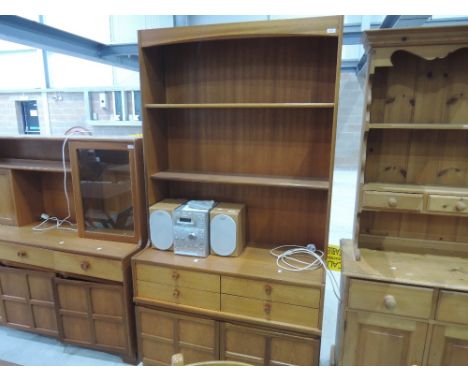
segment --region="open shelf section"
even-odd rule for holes
[[[406,184],[380,183],[367,183],[362,186],[362,190],[365,191],[398,192],[410,193],[425,194],[432,194],[452,196],[468,196],[468,188],[462,187],[456,187],[424,185]]]
[[[373,129],[400,129],[431,130],[468,130],[468,124],[461,124],[453,123],[455,124],[423,123],[366,123],[366,131]]]
[[[235,184],[242,185],[267,186],[293,188],[328,190],[330,186],[329,180],[306,178],[284,177],[272,176],[248,175],[225,174],[205,173],[182,172],[172,171],[161,171],[152,175],[151,178],[154,179],[176,181],[183,181],[209,183]]]
[[[58,161],[42,160],[25,159],[5,158],[0,158],[0,168],[2,169],[23,170],[28,171],[51,172],[63,172],[63,167],[62,163]],[[66,171],[71,173],[71,169],[69,163],[66,163]]]
[[[267,108],[334,108],[335,104],[333,103],[325,103],[320,103],[192,103],[170,104],[147,104],[144,106],[148,109],[209,109],[224,108],[226,109],[233,108],[245,109],[260,108],[258,109]]]

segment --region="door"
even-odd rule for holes
[[[430,347],[428,363],[430,365],[457,366],[468,366],[468,326],[446,325],[442,325],[438,324],[433,327],[432,337]]]
[[[243,362],[254,365],[319,365],[319,360],[320,342],[319,338],[311,337],[305,337],[286,334],[274,331],[259,329],[226,323],[221,323],[221,359]]]
[[[15,225],[16,223],[15,209],[11,186],[11,171],[7,170],[0,169],[0,224],[11,225]]]
[[[56,299],[60,337],[64,342],[96,348],[102,350],[125,355],[129,352],[128,326],[125,307],[123,289],[122,285],[103,284],[84,281],[70,280],[55,278],[57,301]]]
[[[20,101],[21,115],[22,116],[23,132],[25,134],[40,134],[40,130],[38,114],[37,101]]]
[[[386,365],[390,366],[423,365],[423,357],[427,331],[427,324],[412,320],[399,318],[387,315],[364,312],[348,311],[345,331],[343,365],[358,365],[371,366]]]
[[[219,326],[217,322],[213,320],[199,318],[190,316],[166,312],[136,306],[138,344],[140,357],[145,365],[171,365],[171,358],[173,354],[182,353],[184,357],[184,363],[187,364],[198,362],[219,360]]]
[[[55,308],[53,290],[53,274],[49,273],[4,267],[0,267],[0,313],[3,323],[14,328],[23,329],[46,335],[54,336],[58,336],[57,322]]]

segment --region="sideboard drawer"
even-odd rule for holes
[[[4,260],[37,266],[45,268],[53,269],[54,265],[54,260],[52,251],[40,248],[36,248],[32,247],[15,245],[5,244],[1,243],[0,246],[0,260]]]
[[[430,318],[434,292],[432,289],[379,282],[375,282],[352,279],[350,282],[349,297],[349,308],[355,309],[413,317],[422,318]]]
[[[267,302],[260,300],[250,298],[221,294],[221,311],[228,313],[247,316],[272,321],[282,322],[305,327],[318,328],[319,320],[319,309],[275,302]]]
[[[139,280],[163,284],[176,287],[185,287],[220,293],[220,276],[208,273],[184,270],[177,269],[169,267],[158,266],[143,264],[136,264],[136,279]]]
[[[468,198],[452,196],[433,195],[429,195],[428,199],[428,203],[427,207],[428,211],[458,214],[468,214]]]
[[[135,295],[138,297],[149,299],[159,300],[172,303],[219,311],[220,309],[220,295],[217,293],[182,287],[176,287],[164,284],[148,282],[146,281],[137,280],[136,285],[136,290]]]
[[[362,199],[362,208],[372,208],[396,210],[415,211],[422,211],[423,207],[423,195],[421,194],[402,193],[374,191],[364,191]]]
[[[439,297],[439,302],[436,317],[437,320],[468,325],[468,293],[457,292],[453,291],[441,291]]]
[[[315,308],[320,308],[320,289],[307,287],[288,285],[263,281],[259,281],[225,276],[221,276],[221,292],[225,294],[258,299],[304,306]]]
[[[55,270],[104,279],[115,281],[123,281],[123,273],[121,263],[118,261],[100,258],[65,253],[63,252],[54,252],[54,262]]]

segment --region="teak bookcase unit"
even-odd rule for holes
[[[146,364],[171,364],[171,355],[183,349],[186,362],[220,359],[234,359],[256,364],[318,364],[322,315],[324,277],[322,270],[293,274],[279,272],[269,250],[279,244],[315,245],[322,250],[327,244],[338,97],[342,30],[342,17],[318,18],[148,30],[139,31],[141,89],[144,107],[143,118],[144,148],[149,206],[165,198],[204,199],[245,204],[247,247],[238,258],[222,258],[214,256],[196,260],[149,248],[134,258],[133,265],[140,356]]]
[[[342,298],[338,353],[340,364],[348,365],[468,365],[468,95],[468,26],[369,31],[366,35],[369,53],[367,99],[363,130],[362,166],[354,241],[342,240],[343,260]]]
[[[76,231],[51,229],[42,231],[32,230],[39,224],[41,213],[64,218],[68,213],[63,180],[62,147],[65,137],[21,137],[0,137],[0,186],[1,190],[0,217],[0,324],[45,335],[56,337],[64,342],[84,346],[117,354],[129,363],[135,363],[137,359],[130,257],[141,249],[146,242],[146,214],[143,196],[138,194],[139,203],[132,205],[132,217],[135,222],[141,221],[140,227],[131,243],[118,243],[113,235],[97,239],[81,238]],[[135,159],[117,178],[107,170],[115,171],[115,167],[106,160],[99,161],[101,170],[93,169],[93,175],[106,174],[105,184],[94,183],[93,197],[109,208],[107,196],[116,192],[120,195],[120,185],[125,184],[127,188],[130,177],[135,190],[144,190],[141,139],[121,138],[70,137],[65,152],[66,173],[71,215],[70,221],[84,225],[85,216],[74,207],[82,201],[80,186],[83,173],[77,172],[81,162],[73,150],[83,149],[88,155],[103,155],[95,149],[124,150],[133,150]],[[112,202],[117,211],[123,206],[127,208],[134,198],[125,195],[123,204]],[[74,166],[70,166],[69,157],[75,156]],[[114,221],[111,215],[107,220]]]

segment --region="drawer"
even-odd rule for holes
[[[65,272],[71,273],[115,281],[123,281],[123,273],[121,263],[118,261],[106,259],[59,252],[54,252],[54,264],[55,270]]]
[[[139,280],[163,284],[175,287],[186,287],[219,293],[220,291],[220,276],[208,273],[184,270],[168,267],[157,266],[144,264],[136,264],[136,279]]]
[[[348,304],[351,309],[355,309],[420,318],[429,318],[431,315],[434,293],[433,289],[395,284],[374,282],[352,279],[350,283],[349,296],[349,302]]]
[[[164,284],[154,283],[145,281],[137,280],[136,285],[136,297],[159,300],[177,304],[186,305],[206,309],[220,311],[220,295],[217,293],[182,287],[176,287]]]
[[[5,260],[19,263],[32,265],[45,268],[54,269],[54,263],[53,252],[49,250],[38,248],[5,244],[0,244],[0,260]]]
[[[320,308],[320,289],[288,285],[276,283],[266,282],[225,276],[221,276],[221,292],[224,294],[247,297],[269,301],[286,303],[296,305],[306,306],[314,308]]]
[[[451,196],[429,195],[428,200],[427,210],[434,212],[441,212],[459,214],[468,214],[468,198],[459,197]]]
[[[468,293],[464,293],[451,291],[441,291],[439,297],[439,302],[436,317],[437,320],[468,325]]]
[[[304,326],[314,328],[318,328],[319,318],[319,311],[318,309],[276,302],[267,302],[260,300],[250,298],[221,294],[221,311],[228,313],[247,316],[272,321],[282,322],[300,326]]]
[[[362,206],[364,208],[371,208],[388,209],[412,211],[421,211],[423,207],[423,195],[421,194],[387,192],[373,191],[363,191]]]

